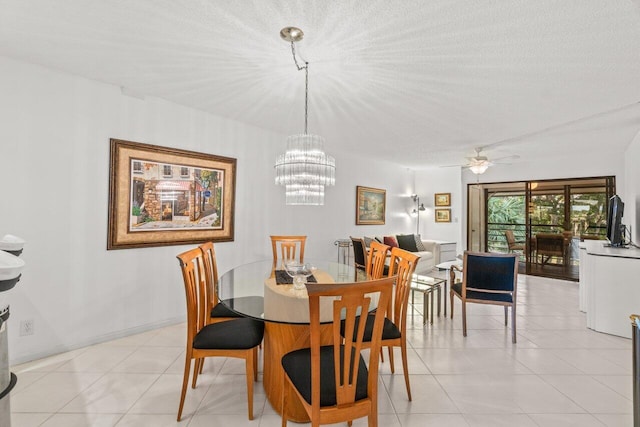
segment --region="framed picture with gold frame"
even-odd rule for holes
[[[439,206],[451,206],[451,193],[435,193],[434,198],[434,204],[436,207]]]
[[[110,152],[109,208],[107,250],[160,246],[194,244],[206,241],[222,242],[234,240],[234,213],[236,170],[236,159],[191,151],[115,139],[110,140]]]
[[[385,224],[386,196],[386,190],[360,186],[357,186],[356,197],[356,225],[381,225]]]
[[[443,208],[445,209],[435,209],[435,222],[451,222],[451,209],[447,208]]]

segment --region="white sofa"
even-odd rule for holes
[[[413,252],[421,257],[416,268],[415,273],[420,274],[425,274],[432,270],[436,265],[440,263],[440,245],[438,241],[421,239],[421,241],[426,250],[426,251]],[[383,241],[384,236],[375,236],[378,240]],[[397,236],[390,234],[386,236]]]
[[[425,240],[421,239],[424,246],[427,251],[423,251],[415,252],[421,257],[416,268],[415,273],[419,274],[423,274],[432,270],[435,266],[440,263],[440,244],[432,240]]]

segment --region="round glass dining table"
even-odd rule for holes
[[[306,289],[299,290],[293,289],[292,278],[280,265],[274,269],[272,260],[266,260],[241,265],[232,269],[225,273],[219,278],[217,291],[219,300],[226,306],[233,311],[244,316],[266,321],[293,324],[309,324],[308,307],[308,301]],[[315,270],[312,277],[308,282],[323,283],[340,283],[367,280],[364,272],[349,265],[327,261],[306,261],[313,266]]]
[[[283,372],[280,359],[288,352],[310,346],[308,297],[305,289],[299,290],[293,289],[292,278],[279,266],[274,269],[272,259],[240,265],[225,273],[219,279],[217,291],[220,302],[236,313],[265,321],[265,330],[263,352],[263,384],[268,400],[278,413],[282,412]],[[313,279],[308,280],[309,284],[314,280],[318,283],[346,283],[366,280],[366,273],[351,266],[334,262],[309,260],[307,262],[314,266]],[[287,414],[293,422],[310,422],[306,412],[296,398],[287,397]],[[322,343],[329,345],[331,337],[331,326],[323,324]],[[323,310],[321,304],[321,317],[326,316],[325,321],[331,322],[331,309]],[[290,284],[278,284],[285,281]]]

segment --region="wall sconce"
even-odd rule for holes
[[[419,229],[420,216],[419,215],[420,211],[425,211],[426,209],[423,203],[420,203],[420,200],[418,195],[416,194],[412,194],[414,195],[411,195],[413,202],[414,200],[415,206],[413,210],[412,209],[412,214],[416,214],[417,216],[417,222],[416,235],[420,236]]]

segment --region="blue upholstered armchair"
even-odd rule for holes
[[[451,309],[451,315],[453,319],[453,296],[457,296],[462,301],[462,312],[463,336],[467,336],[466,313],[466,303],[475,303],[499,305],[504,306],[505,318],[505,326],[507,325],[508,313],[508,308],[511,307],[512,321],[512,342],[516,344],[516,305],[518,258],[518,254],[479,253],[466,251],[464,255],[462,274],[462,281],[455,281],[455,270],[461,271],[455,265],[451,270],[451,287],[450,291]]]

